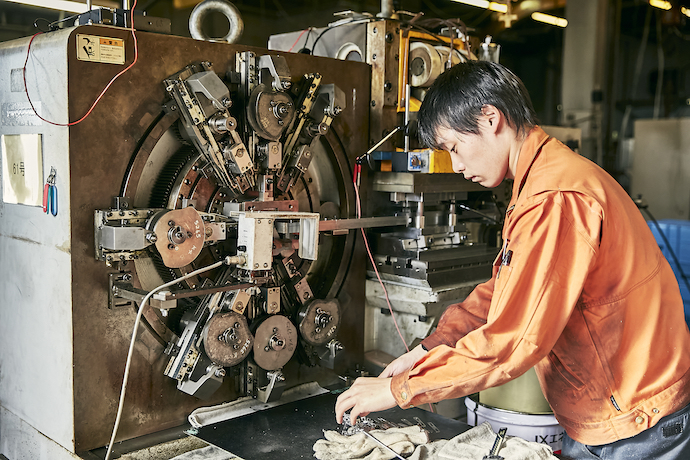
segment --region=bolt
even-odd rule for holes
[[[171,250],[175,249],[175,245],[171,243],[171,244],[168,245],[168,249]]]
[[[168,309],[161,309],[161,316],[166,317],[168,316]]]
[[[225,376],[226,374],[226,373],[225,369],[224,369],[220,368],[222,369],[217,369],[214,374],[217,377],[221,378]]]
[[[264,263],[263,267],[264,265],[264,268],[266,268],[268,267],[268,263]]]
[[[255,268],[259,268],[259,263],[255,263],[254,266]]]
[[[264,349],[265,352],[266,350],[266,352],[270,351],[270,347],[268,346],[267,345]]]
[[[172,220],[171,219],[168,223],[169,226],[171,227],[175,226],[175,222]]]
[[[276,326],[275,328],[274,326],[273,331],[274,334],[278,332],[278,328]]]

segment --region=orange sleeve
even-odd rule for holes
[[[463,302],[448,306],[442,315],[435,331],[422,341],[422,345],[426,350],[430,350],[440,345],[454,346],[456,342],[470,332],[484,325],[489,311],[493,291],[496,269],[491,279],[476,286]]]
[[[591,266],[596,256],[599,243],[602,215],[601,207],[592,198],[573,192],[550,191],[529,198],[507,218],[503,233],[506,251],[512,251],[510,263],[502,267],[499,274],[493,278],[493,290],[485,324],[467,333],[452,344],[441,344],[430,351],[411,369],[392,378],[391,390],[398,404],[402,407],[464,396],[504,383],[524,373],[547,355],[561,334],[579,298]],[[463,325],[450,327],[444,324],[442,331],[448,331],[461,332]],[[486,296],[487,283],[474,299],[478,301]]]

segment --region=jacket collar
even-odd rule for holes
[[[535,126],[528,134],[520,150],[512,191],[512,196],[510,206],[514,205],[523,186],[530,169],[542,147],[550,137],[539,126]]]

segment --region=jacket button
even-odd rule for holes
[[[653,408],[652,411],[654,414],[658,414],[660,412],[658,408]]]
[[[638,424],[642,424],[644,422],[644,418],[641,416],[637,416],[635,420],[636,423]]]
[[[401,397],[404,401],[407,400],[408,396],[406,392],[404,391],[401,392]]]

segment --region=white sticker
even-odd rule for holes
[[[21,204],[32,206],[42,206],[43,177],[42,160],[42,141],[41,134],[22,134],[18,135],[0,135],[0,141],[2,156],[2,179],[3,201],[7,203]]]
[[[77,60],[104,63],[121,64],[125,64],[125,44],[123,39],[95,36],[91,35],[77,34],[76,42],[77,46]]]

